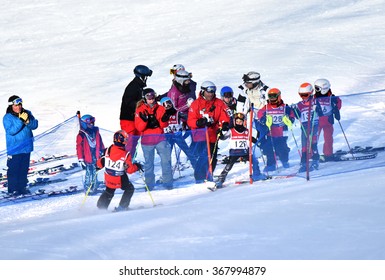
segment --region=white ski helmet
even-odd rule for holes
[[[205,91],[206,91],[210,93],[214,93],[215,95],[216,91],[216,87],[214,83],[210,81],[206,81],[202,83],[201,88],[202,94],[204,90]]]
[[[185,70],[185,67],[181,64],[175,64],[170,70],[170,74],[171,74],[175,75],[178,71],[183,70]]]
[[[331,86],[329,81],[326,79],[317,79],[314,83],[314,88],[316,93],[320,94],[325,95],[329,92]]]
[[[175,81],[179,84],[183,86],[185,81],[190,80],[190,73],[186,72],[188,71],[182,70],[180,70],[176,72],[175,77]]]
[[[251,71],[246,74],[244,74],[242,78],[245,83],[249,83],[258,84],[260,81],[260,75],[259,73],[254,71]]]
[[[299,88],[298,92],[302,99],[306,99],[313,94],[313,86],[309,83],[306,82],[306,83],[301,84]]]

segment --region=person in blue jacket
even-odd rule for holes
[[[38,126],[38,120],[34,117],[30,111],[23,108],[23,101],[19,96],[13,95],[8,99],[8,106],[5,114],[3,118],[3,125],[6,133],[7,161],[7,179],[8,193],[15,195],[21,195],[31,193],[26,189],[28,181],[27,177],[30,161],[30,155],[33,150],[33,135],[32,130],[35,130]]]

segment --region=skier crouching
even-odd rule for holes
[[[106,189],[99,198],[97,202],[97,207],[100,209],[107,209],[115,193],[116,189],[120,188],[124,191],[120,201],[119,206],[115,208],[115,211],[123,211],[127,210],[135,189],[133,185],[129,180],[127,173],[131,174],[137,171],[143,171],[143,166],[139,163],[132,163],[130,152],[125,150],[125,147],[128,141],[128,134],[123,130],[118,130],[113,137],[113,144],[109,148],[105,150],[105,154],[97,161],[97,168],[105,168],[104,177],[105,179]]]

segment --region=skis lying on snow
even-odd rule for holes
[[[6,192],[2,191],[0,197],[0,206],[12,205],[13,204],[25,202],[35,200],[39,200],[52,197],[56,197],[70,195],[80,193],[85,191],[82,189],[78,189],[77,186],[71,186],[64,189],[59,190],[47,191],[49,190],[40,189],[30,194],[19,195],[15,196]]]
[[[350,150],[352,151],[337,150],[332,156],[326,157],[322,155],[320,157],[320,162],[337,161],[341,161],[362,160],[371,159],[376,158],[378,152],[383,151],[385,150],[385,147],[378,147],[366,146],[368,147],[355,146],[355,147]]]

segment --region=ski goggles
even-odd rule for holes
[[[214,86],[209,86],[205,88],[202,89],[205,91],[209,93],[214,93],[214,95],[216,91],[216,87]]]
[[[155,92],[150,92],[146,94],[145,97],[147,100],[151,100],[155,99]]]
[[[87,124],[94,124],[95,122],[95,117],[90,117],[92,118],[87,118],[83,120],[81,120]]]
[[[245,120],[243,119],[245,119],[245,115],[242,113],[235,113],[234,116],[235,121],[237,119]]]
[[[225,92],[223,95],[224,98],[232,98],[233,97],[233,93],[231,92]]]
[[[163,102],[162,106],[166,108],[167,109],[172,107],[173,105],[171,100],[166,100],[168,101]]]
[[[278,99],[278,98],[280,94],[268,94],[268,98],[273,100]]]
[[[10,102],[8,102],[8,105],[22,105],[22,98],[18,98]]]

